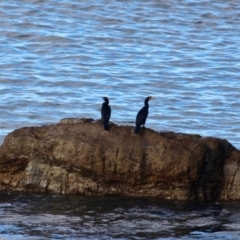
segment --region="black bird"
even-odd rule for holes
[[[135,128],[134,133],[139,133],[141,125],[143,125],[143,127],[144,127],[148,114],[148,110],[149,106],[148,102],[153,98],[150,96],[146,98],[144,104],[145,102],[145,105],[138,113],[136,117],[136,124]]]
[[[104,103],[102,104],[101,113],[101,120],[104,126],[104,130],[108,130],[109,128],[108,124],[111,114],[111,109],[109,105],[109,101],[107,97],[103,97]]]

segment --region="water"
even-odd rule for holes
[[[0,240],[15,239],[30,240],[47,239],[144,239],[239,239],[240,235],[240,203],[196,203],[173,201],[161,201],[157,199],[145,198],[101,197],[59,196],[61,195],[28,195],[8,193],[2,193],[0,203]]]
[[[1,118],[0,131],[0,144],[8,133],[17,128],[25,126],[38,126],[50,123],[56,123],[63,118],[72,117],[86,117],[99,119],[103,95],[109,97],[112,110],[111,120],[115,123],[133,125],[138,111],[143,105],[144,98],[151,95],[157,97],[150,104],[150,111],[146,126],[159,131],[170,131],[199,134],[203,136],[213,136],[228,139],[235,147],[240,148],[240,102],[240,70],[240,26],[239,21],[240,4],[238,0],[220,1],[171,0],[165,1],[119,1],[101,0],[97,1],[53,0],[49,1],[39,0],[10,1],[2,0],[0,4],[1,29],[0,34],[0,97]],[[124,238],[128,236],[133,239],[150,238],[174,238],[178,235],[182,238],[235,239],[239,238],[239,211],[222,210],[215,210],[215,205],[204,208],[189,210],[175,210],[177,205],[164,203],[152,203],[147,200],[143,205],[132,200],[129,206],[126,200],[94,200],[89,202],[84,199],[77,200],[78,206],[70,200],[69,211],[65,205],[52,209],[56,201],[66,201],[57,197],[48,199],[34,196],[23,201],[19,197],[1,204],[2,218],[0,231],[4,239],[29,239],[47,237],[54,239],[74,239],[78,238],[99,239]],[[35,203],[36,199],[40,201],[48,201],[50,205],[35,212],[34,208],[42,207]],[[85,213],[84,206],[90,211]]]
[[[58,122],[61,118],[74,117],[88,117],[100,119],[101,96],[109,96],[112,109],[112,121],[118,124],[134,125],[136,113],[143,105],[144,97],[151,95],[156,96],[155,100],[150,102],[150,112],[146,126],[159,131],[170,131],[199,134],[205,136],[213,136],[227,139],[236,147],[240,147],[240,137],[238,133],[240,129],[240,88],[239,84],[240,50],[239,44],[240,36],[240,5],[238,0],[224,1],[181,1],[177,0],[161,1],[153,0],[147,1],[111,1],[107,0],[93,1],[51,1],[25,0],[20,3],[16,0],[6,1],[0,3],[1,32],[0,45],[1,49],[0,58],[0,79],[1,113],[0,138],[1,142],[8,133],[17,128]]]

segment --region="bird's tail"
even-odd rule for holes
[[[104,130],[107,130],[105,131],[109,130],[109,128],[108,121],[104,121],[103,125],[104,123]]]
[[[138,125],[136,125],[134,132],[135,134],[139,133],[140,130],[140,126]]]

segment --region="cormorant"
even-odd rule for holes
[[[135,128],[134,133],[139,133],[140,129],[140,127],[142,124],[144,128],[144,126],[148,115],[148,110],[149,106],[148,102],[153,98],[150,96],[146,98],[144,104],[145,102],[145,105],[138,113],[136,117],[136,124]]]
[[[109,105],[109,101],[107,97],[103,97],[104,103],[102,104],[101,113],[101,120],[104,126],[104,130],[108,130],[109,128],[108,124],[111,114],[111,109]]]

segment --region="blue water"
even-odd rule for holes
[[[101,96],[109,97],[112,110],[111,121],[118,124],[134,125],[136,114],[143,105],[144,97],[151,96],[157,97],[150,102],[150,110],[146,126],[157,131],[170,131],[199,134],[203,136],[213,136],[226,139],[240,149],[240,88],[239,84],[240,74],[240,4],[238,0],[220,1],[171,0],[165,1],[119,1],[101,0],[97,1],[53,0],[48,1],[40,0],[9,1],[3,0],[0,4],[0,99],[1,116],[0,133],[0,144],[9,132],[24,126],[37,126],[59,122],[62,118],[73,117],[86,117],[100,119]]]
[[[239,84],[240,72],[240,26],[239,21],[240,1],[181,1],[177,0],[161,1],[110,1],[106,0],[94,1],[25,1],[5,1],[0,2],[1,31],[0,36],[0,71],[1,121],[0,132],[1,142],[11,130],[25,126],[39,125],[58,122],[61,118],[74,117],[90,117],[96,119],[100,118],[101,96],[109,97],[112,109],[112,121],[118,124],[134,125],[136,113],[143,105],[144,98],[150,95],[157,96],[150,104],[150,111],[146,126],[159,131],[173,131],[225,138],[235,146],[240,148],[240,138],[238,133],[240,129],[240,88]]]

